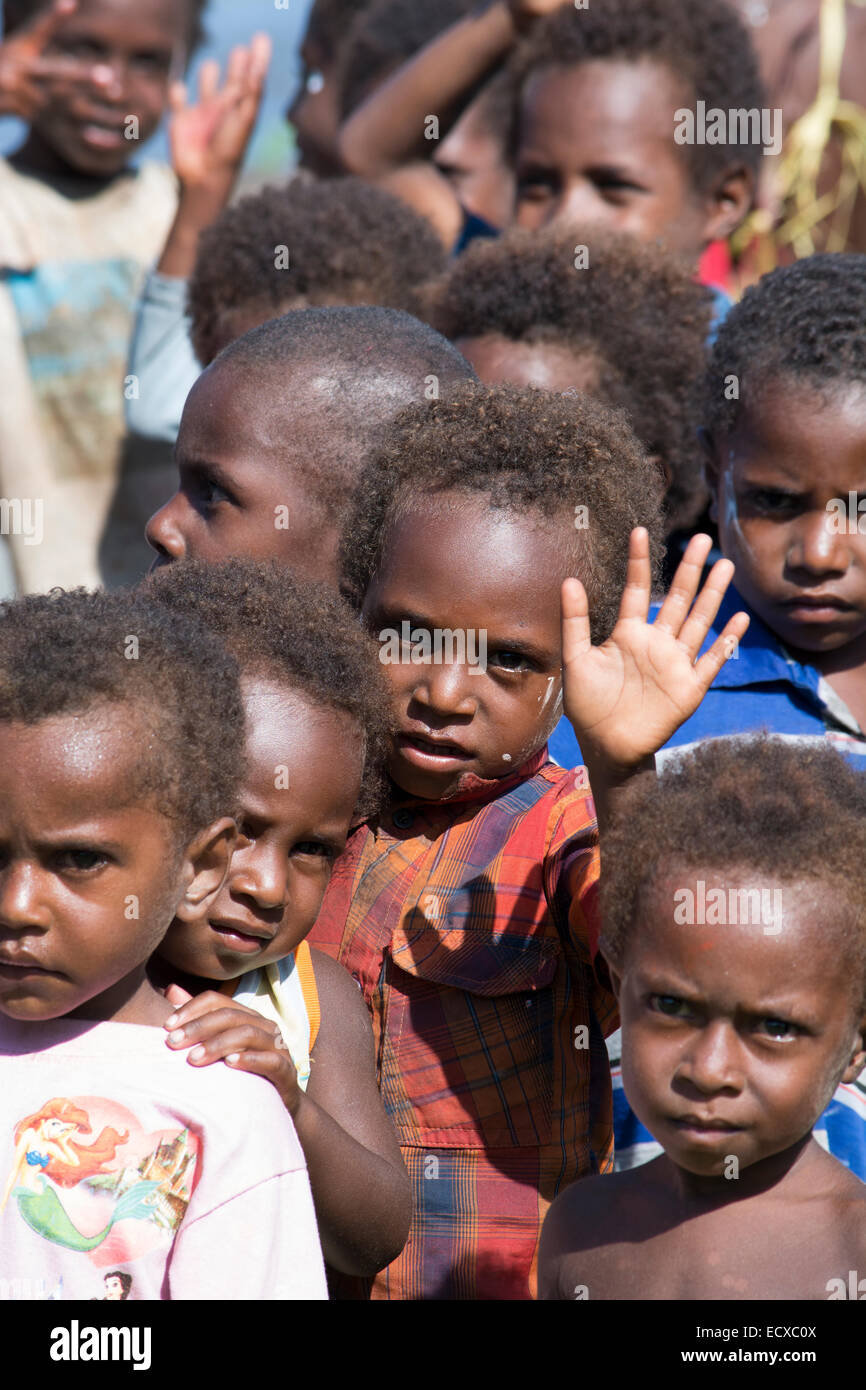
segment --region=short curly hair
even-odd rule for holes
[[[569,519],[579,575],[587,590],[594,641],[604,640],[614,627],[625,582],[630,531],[638,525],[647,526],[656,563],[661,553],[661,478],[655,466],[642,452],[623,414],[586,397],[556,395],[531,388],[493,387],[471,384],[457,389],[449,399],[407,408],[387,429],[381,450],[364,469],[341,543],[342,584],[347,597],[359,609],[381,563],[391,523],[407,502],[416,497],[453,491],[487,498],[491,507]],[[587,529],[575,529],[575,507],[587,507]],[[551,534],[551,549],[558,549],[562,539]]]
[[[230,322],[238,310],[260,310],[262,322],[293,309],[326,304],[382,305],[415,314],[419,306],[418,287],[445,269],[445,251],[428,221],[390,193],[352,177],[318,181],[296,179],[286,186],[268,186],[230,206],[202,235],[188,290],[187,309],[193,346],[200,362],[206,366],[235,335]],[[288,248],[288,268],[277,268],[277,247]]]
[[[220,638],[239,665],[241,676],[256,675],[298,691],[314,705],[348,716],[357,727],[364,750],[364,770],[357,816],[369,815],[380,805],[390,732],[389,697],[376,647],[339,596],[328,586],[298,579],[278,563],[234,560],[212,564],[189,559],[157,570],[143,584],[147,597],[175,613],[209,627]]]
[[[866,779],[852,769],[838,752],[823,744],[806,745],[762,735],[709,740],[667,762],[659,777],[625,791],[613,822],[602,841],[601,901],[603,925],[601,945],[614,967],[622,965],[633,932],[641,926],[642,902],[659,880],[682,870],[728,870],[787,883],[806,881],[826,885],[826,901],[837,905],[837,927],[855,954],[866,1000],[866,903],[862,891],[863,866],[866,861]]]
[[[654,60],[667,66],[688,88],[687,104],[705,101],[707,109],[763,109],[767,100],[751,38],[743,21],[727,0],[604,0],[579,10],[566,5],[538,24],[529,39],[514,53],[513,77],[522,92],[531,76],[541,68],[569,66],[597,60]],[[706,190],[732,164],[732,151],[756,176],[763,160],[760,144],[716,145],[694,143],[686,147],[696,188]],[[519,112],[513,138],[519,139]],[[675,129],[672,112],[671,139]]]
[[[478,0],[436,0],[435,4],[421,3],[417,0],[374,0],[358,16],[347,36],[341,55],[339,80],[341,113],[344,119],[361,104],[372,90],[446,29],[476,9]]]
[[[52,0],[2,0],[3,31],[8,34],[28,23],[49,6]],[[203,41],[205,37],[203,18],[208,0],[186,0],[189,16],[187,58],[191,57],[195,50]]]
[[[703,403],[703,423],[714,437],[732,432],[741,413],[762,383],[782,377],[808,381],[811,386],[828,391],[848,383],[866,384],[866,254],[821,253],[775,270],[748,289],[720,326],[708,366]],[[731,378],[736,378],[736,394],[729,389]]]
[[[170,613],[138,592],[93,593],[79,589],[25,597],[0,605],[0,721],[35,725],[47,719],[96,712],[115,705],[128,713],[136,780],[134,796],[154,802],[161,813],[176,823],[178,844],[235,809],[245,723],[236,662],[215,635],[191,617]]]
[[[316,46],[331,60],[336,58],[351,26],[357,19],[360,9],[368,8],[370,4],[354,0],[314,0],[309,13],[305,35],[305,39]]]
[[[625,410],[644,450],[661,457],[672,475],[665,500],[667,530],[687,529],[697,520],[707,500],[698,444],[705,349],[712,313],[712,295],[696,281],[685,261],[656,245],[644,245],[623,234],[553,226],[539,232],[514,229],[496,240],[475,241],[434,290],[430,317],[435,327],[459,346],[460,340],[492,333],[516,342],[556,344],[579,356],[589,354],[598,364],[601,379],[592,394],[605,403]],[[589,256],[586,268],[576,269],[576,252],[585,247]]]

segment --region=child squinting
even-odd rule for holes
[[[827,1299],[847,1287],[848,1271],[858,1265],[866,1235],[866,1187],[811,1137],[811,1131],[840,1081],[853,1079],[866,1061],[866,922],[860,885],[866,845],[866,788],[829,747],[804,751],[774,739],[706,744],[621,805],[622,818],[606,835],[603,944],[622,1013],[624,1087],[632,1107],[665,1152],[647,1165],[573,1186],[551,1209],[542,1236],[539,1275],[542,1296],[555,1299]]]
[[[207,1066],[220,1060],[270,1080],[292,1117],[308,1161],[322,1244],[328,1264],[348,1275],[371,1275],[397,1255],[405,1241],[409,1216],[408,1180],[377,1090],[369,1019],[356,985],[341,967],[305,943],[353,821],[377,802],[386,735],[385,692],[374,649],[333,592],[296,582],[279,566],[236,561],[218,565],[189,562],[161,571],[148,582],[146,593],[173,613],[194,617],[218,633],[240,664],[246,718],[245,769],[239,796],[240,833],[226,882],[203,914],[174,921],[153,965],[156,977],[168,983],[167,998],[180,1006],[166,1022],[169,1047],[187,1050],[191,1065]]]

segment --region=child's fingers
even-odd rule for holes
[[[652,578],[650,557],[649,536],[646,528],[638,527],[631,532],[626,580],[619,611],[619,620],[628,619],[637,619],[646,623],[651,597],[651,582]]]
[[[240,87],[244,85],[250,61],[250,52],[246,47],[239,45],[232,49],[228,60],[225,87]]]
[[[734,574],[734,566],[732,562],[723,559],[716,562],[680,630],[678,640],[686,649],[694,661],[717,614]]]
[[[268,71],[272,52],[272,45],[270,37],[263,33],[257,33],[252,38],[249,51],[250,58],[247,79],[248,86],[256,92],[260,91]]]
[[[654,626],[678,636],[696,594],[706,561],[713,544],[709,536],[699,534],[691,538],[681,561],[677,568],[669,591],[655,619]]]
[[[179,1008],[184,1004],[191,1001],[193,997],[191,993],[187,991],[175,983],[170,983],[164,991],[164,996],[169,1003]]]
[[[244,1005],[238,1003],[215,991],[206,991],[175,1010],[174,1014],[162,1025],[172,1033],[182,1030],[187,1031],[200,1020],[218,1013],[233,1015],[241,1014],[259,1018],[256,1012]]]
[[[588,600],[584,587],[580,581],[574,578],[564,580],[561,591],[562,635],[562,656],[563,666],[567,667],[592,646],[591,642]]]
[[[196,1044],[188,1054],[187,1059],[190,1065],[199,1066],[209,1065],[232,1054],[250,1051],[264,1052],[272,1051],[277,1055],[277,1038],[274,1033],[266,1030],[275,1026],[266,1024],[264,1019],[259,1018],[259,1027],[253,1023],[226,1029]]]
[[[740,611],[731,618],[714,644],[700,657],[694,668],[699,684],[705,691],[709,689],[725,662],[736,653],[737,646],[747,630],[750,622],[749,615]]]
[[[168,91],[168,103],[170,111],[172,115],[177,115],[186,108],[188,100],[188,90],[186,84],[178,79],[170,83]]]
[[[77,0],[55,0],[54,4],[45,11],[37,15],[31,23],[23,27],[19,37],[26,38],[31,51],[40,52],[47,44],[60,24],[74,12],[77,7]]]
[[[218,91],[220,70],[218,61],[214,59],[207,59],[202,65],[199,73],[198,86],[198,101],[203,104],[212,100]]]
[[[234,1068],[259,1075],[273,1082],[281,1079],[287,1065],[292,1066],[287,1053],[280,1053],[271,1049],[266,1051],[248,1050],[235,1053],[230,1053],[224,1059],[226,1063]]]

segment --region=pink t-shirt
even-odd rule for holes
[[[269,1082],[218,1064],[198,1069],[167,1048],[162,1028],[61,1019],[45,1023],[19,1023],[0,1015],[0,1297],[79,1300],[127,1297],[132,1300],[185,1299],[277,1300],[327,1298],[325,1276],[305,1160],[291,1120]]]

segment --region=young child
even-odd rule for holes
[[[306,30],[300,48],[302,71],[297,93],[286,112],[286,118],[293,128],[301,167],[318,177],[328,177],[344,172],[337,148],[340,92],[339,78],[340,54],[348,33],[360,10],[367,8],[365,0],[314,0],[309,12]]]
[[[704,405],[708,474],[722,552],[736,564],[736,582],[707,637],[712,645],[728,613],[742,607],[752,615],[749,632],[696,711],[669,740],[668,751],[722,736],[768,730],[799,745],[829,741],[859,770],[866,770],[866,528],[860,514],[866,489],[866,365],[862,329],[866,308],[866,256],[814,256],[772,273],[747,292],[723,326],[710,364]],[[831,1152],[860,1177],[866,1180],[866,1086],[863,1079],[841,1085],[818,1128]],[[626,1165],[652,1153],[651,1139],[619,1096],[617,1111],[617,1150]]]
[[[514,59],[513,75],[518,91],[516,150],[516,222],[535,230],[556,220],[567,223],[601,222],[645,241],[660,239],[696,262],[709,243],[728,237],[748,213],[762,156],[761,144],[738,142],[740,132],[726,129],[724,143],[701,141],[702,129],[691,143],[678,143],[682,111],[713,110],[760,110],[765,104],[757,63],[747,30],[726,0],[609,0],[578,9],[567,5],[538,25]]]
[[[129,367],[137,377],[138,393],[127,404],[127,423],[140,435],[175,439],[185,399],[200,374],[221,349],[253,327],[298,307],[346,304],[382,305],[412,313],[418,311],[420,286],[444,269],[445,254],[427,222],[395,197],[355,178],[315,182],[297,179],[282,187],[268,187],[231,205],[201,236],[187,291],[186,314],[176,292],[174,321],[170,324],[165,300],[155,313],[153,297],[142,301]]]
[[[665,1152],[645,1167],[575,1184],[559,1197],[545,1221],[539,1260],[540,1296],[553,1299],[808,1299],[845,1298],[849,1271],[860,1266],[866,1237],[866,1188],[816,1142],[810,1133],[840,1080],[851,1080],[866,1063],[866,915],[861,887],[866,848],[866,786],[829,747],[800,749],[774,739],[706,744],[625,799],[603,842],[602,943],[622,1016],[624,1082],[630,1103]]]
[[[181,74],[197,37],[202,0],[59,0],[51,6],[35,0],[4,0],[4,38],[0,48],[0,111],[23,116],[30,124],[22,146],[0,165],[0,372],[8,405],[0,421],[0,497],[30,500],[37,513],[31,525],[14,528],[9,539],[19,588],[98,583],[97,548],[116,480],[123,425],[124,372],[134,302],[145,267],[161,247],[175,211],[176,191],[172,171],[150,162],[131,170],[128,161],[158,126],[168,99],[170,79]]]
[[[189,561],[157,572],[144,591],[172,612],[190,616],[217,633],[239,664],[246,714],[246,767],[238,800],[240,834],[226,883],[200,916],[176,918],[159,948],[152,972],[170,984],[166,997],[181,1006],[166,1023],[169,1046],[198,1049],[189,1062],[205,1066],[221,1060],[271,1080],[293,1119],[308,1165],[323,1251],[330,1266],[349,1275],[370,1276],[399,1255],[409,1228],[409,1182],[377,1088],[369,1016],[355,983],[343,968],[305,943],[352,822],[378,804],[387,729],[386,690],[374,646],[333,591],[296,581],[279,565],[238,561],[212,565]]]
[[[711,297],[708,290],[695,282],[684,260],[656,246],[592,227],[550,227],[539,233],[514,229],[496,240],[478,242],[453,264],[446,278],[432,290],[429,318],[472,364],[481,380],[489,384],[531,385],[555,392],[584,391],[607,404],[624,409],[643,448],[656,458],[667,479],[665,518],[667,531],[691,531],[707,500],[698,435]]]
[[[256,1077],[233,1075],[229,1067],[198,1073],[165,1047],[163,1027],[172,1007],[148,979],[145,965],[174,918],[195,920],[215,898],[224,882],[237,832],[231,811],[241,770],[244,718],[236,664],[216,638],[188,618],[135,596],[76,593],[22,599],[0,609],[0,1245],[2,1264],[36,1287],[61,1288],[64,1300],[99,1297],[106,1268],[131,1277],[129,1299],[272,1299],[325,1297],[324,1273],[304,1157],[290,1119],[274,1090]]]
[[[610,1089],[603,1033],[616,1025],[614,1002],[596,954],[597,837],[586,775],[550,765],[544,745],[562,704],[579,732],[598,812],[700,696],[745,618],[734,619],[705,667],[693,668],[693,650],[730,577],[731,566],[717,567],[691,618],[686,617],[710,541],[694,540],[660,622],[646,626],[652,572],[649,535],[634,526],[646,522],[655,548],[660,534],[659,478],[621,416],[589,399],[471,385],[444,400],[410,408],[393,423],[360,482],[344,535],[345,584],[374,634],[392,686],[396,733],[389,764],[394,793],[387,809],[357,829],[336,869],[311,939],[356,974],[373,1015],[381,1089],[412,1180],[415,1212],[405,1253],[377,1279],[375,1296],[398,1298],[529,1298],[541,1217],[561,1185],[611,1165]],[[575,528],[576,512],[585,508],[589,525]]]
[[[180,477],[178,491],[148,523],[147,538],[158,554],[157,565],[182,558],[221,559],[230,557],[273,558],[286,562],[306,577],[337,584],[337,547],[344,513],[362,465],[383,427],[404,405],[449,392],[457,383],[473,378],[472,370],[455,348],[433,330],[403,312],[374,307],[301,309],[264,324],[228,346],[198,380],[185,406],[175,455]]]

